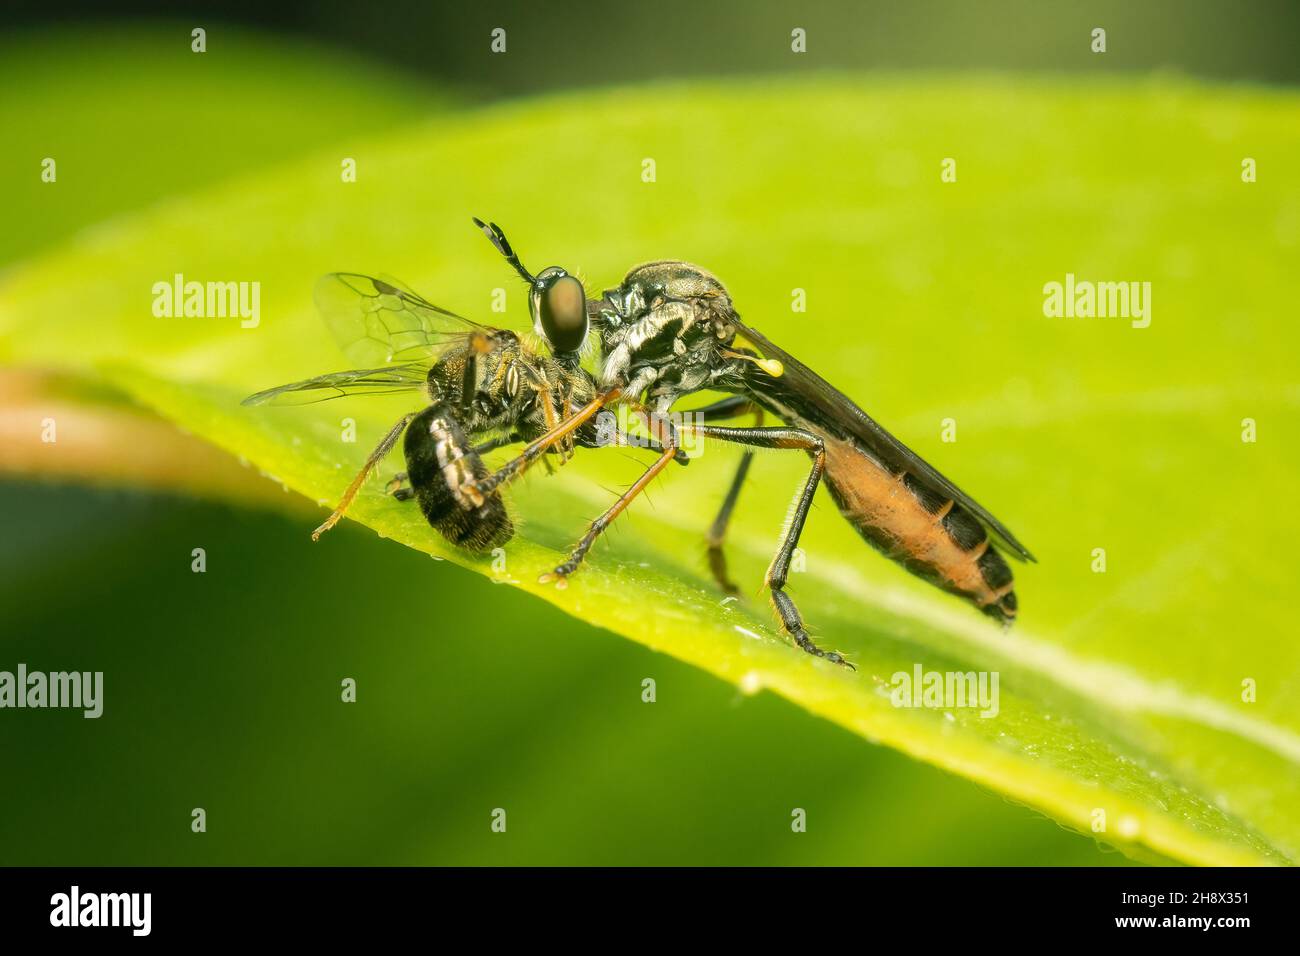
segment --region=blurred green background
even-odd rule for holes
[[[48,668],[103,669],[107,675],[105,716],[87,721],[77,712],[7,711],[2,725],[6,766],[0,845],[7,864],[1004,864],[1124,862],[1124,858],[982,790],[833,727],[768,694],[750,698],[693,668],[561,614],[522,592],[347,527],[326,547],[311,544],[302,521],[137,494],[6,486],[0,503],[4,660]],[[208,573],[191,574],[189,554],[196,545],[207,548]],[[208,812],[208,833],[191,834],[189,811],[199,805]],[[339,702],[342,677],[358,680],[357,704]],[[491,810],[507,809],[507,835],[489,832]],[[808,810],[808,833],[791,833],[791,808]],[[641,702],[641,680],[657,681],[657,703]]]
[[[0,663],[107,671],[107,714],[7,712],[0,723],[0,748],[12,773],[0,799],[0,862],[8,864],[212,863],[895,864],[1112,864],[1126,859],[977,787],[862,741],[768,694],[750,698],[676,661],[583,624],[524,594],[346,527],[325,548],[311,545],[304,520],[131,491],[60,487],[10,480],[0,487]],[[503,3],[488,10],[409,3],[376,14],[351,4],[229,5],[211,15],[206,73],[173,69],[188,53],[185,5],[123,4],[118,21],[104,21],[96,6],[12,5],[0,49],[0,120],[11,141],[0,157],[6,219],[22,226],[0,232],[0,263],[13,263],[99,222],[170,196],[500,96],[668,76],[843,67],[936,67],[1142,72],[1171,69],[1219,77],[1295,82],[1295,4],[1104,4],[1083,12],[1071,4],[1008,4],[997,15],[967,3],[812,5],[793,15],[778,3],[548,5],[549,28],[535,4]],[[40,156],[57,154],[66,184],[52,197],[31,173]],[[806,63],[787,54],[790,25],[805,26],[820,55]],[[505,24],[517,54],[488,62],[486,31]],[[1094,24],[1109,28],[1110,54],[1089,55],[1086,35]],[[487,825],[494,806],[509,810],[509,839],[493,836]],[[359,703],[339,703],[339,680],[358,679]],[[790,833],[790,808],[809,810],[808,833]],[[189,808],[207,809],[208,833],[190,833]],[[209,572],[191,574],[188,553],[205,546]],[[641,703],[642,678],[658,681],[658,703]],[[72,176],[78,165],[100,169],[95,178]]]

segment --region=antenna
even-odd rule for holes
[[[535,284],[536,279],[522,264],[518,256],[513,250],[502,229],[495,223],[485,223],[476,217],[472,217],[474,224],[482,230],[495,247],[516,270],[524,280],[531,285]]]

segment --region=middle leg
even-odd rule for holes
[[[591,523],[587,531],[574,548],[567,559],[551,572],[542,575],[539,580],[542,584],[555,580],[558,588],[567,587],[567,577],[576,571],[595,541],[606,529],[670,462],[675,460],[679,451],[673,427],[666,421],[651,416],[648,420],[649,426],[654,433],[661,449],[660,456],[626,492],[604,513]]]
[[[344,493],[338,505],[325,522],[315,529],[311,536],[313,541],[318,541],[322,534],[329,530],[344,516],[353,500],[372,471],[389,453],[417,413],[411,412],[401,418],[384,437],[370,455],[359,472]]]

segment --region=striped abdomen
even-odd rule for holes
[[[426,520],[451,543],[475,552],[484,552],[504,545],[513,536],[513,525],[498,490],[483,496],[471,482],[487,477],[489,471],[467,440],[448,406],[438,405],[426,409],[411,422],[406,432],[404,446],[409,481]]]
[[[1017,609],[1012,572],[1003,557],[993,548],[984,527],[962,506],[929,490],[908,474],[894,475],[853,444],[813,429],[824,439],[826,460],[825,482],[840,511],[869,543],[916,575],[950,593],[966,598],[984,613],[1007,624],[1014,620]]]

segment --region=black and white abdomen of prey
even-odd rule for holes
[[[498,489],[484,495],[475,488],[474,482],[486,478],[490,472],[469,443],[448,406],[440,404],[427,408],[412,420],[405,433],[404,452],[409,479],[422,512],[429,523],[451,543],[475,552],[485,552],[504,545],[513,536],[513,525]]]

